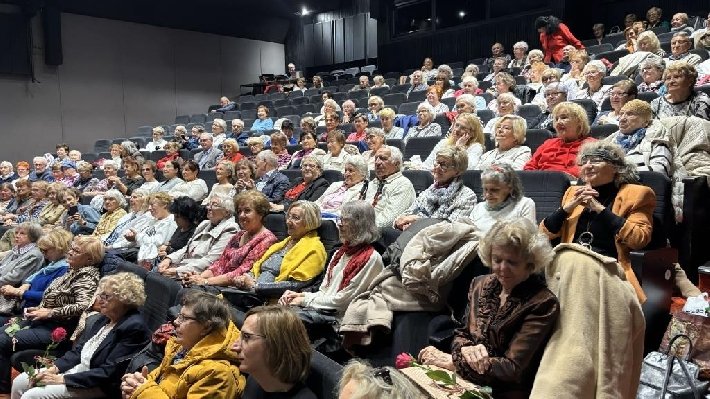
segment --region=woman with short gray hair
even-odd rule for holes
[[[295,180],[289,189],[285,192],[283,201],[278,204],[272,203],[271,208],[272,212],[280,212],[289,207],[292,202],[299,201],[314,201],[321,197],[330,184],[323,176],[323,164],[321,157],[313,155],[305,155],[301,161],[301,171],[302,177]]]
[[[42,228],[39,224],[32,222],[24,222],[14,228],[14,245],[11,250],[5,257],[0,264],[0,288],[9,285],[15,287],[20,286],[23,281],[29,276],[41,268],[44,262],[44,258],[36,244],[43,234]]]
[[[651,92],[662,94],[666,91],[664,84],[663,76],[665,69],[665,65],[662,59],[658,57],[649,57],[639,65],[639,74],[641,75],[642,81],[638,86],[638,93]]]
[[[508,65],[508,68],[522,68],[525,66],[527,59],[527,52],[529,48],[528,44],[524,41],[518,41],[513,46],[513,53],[514,57],[513,58]]]
[[[416,137],[439,137],[442,135],[441,126],[433,121],[436,115],[433,106],[426,101],[419,104],[417,108],[417,116],[419,120],[417,125],[410,128],[404,139],[405,143],[410,139]]]
[[[367,161],[360,155],[355,155],[347,158],[344,164],[344,181],[333,182],[326,190],[321,197],[314,202],[321,208],[322,212],[331,214],[338,215],[342,206],[347,203],[356,200],[364,200],[368,185],[367,177],[369,173]]]

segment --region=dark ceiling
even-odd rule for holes
[[[159,0],[0,0],[0,2],[20,4],[26,6],[31,3],[36,10],[46,5],[58,5],[62,12],[147,24],[158,26],[253,39],[284,43],[291,21],[301,17],[295,14],[300,12],[303,6],[316,13],[339,9],[342,0]]]

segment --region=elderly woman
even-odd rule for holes
[[[475,170],[484,170],[494,164],[500,164],[502,163],[509,164],[513,170],[522,170],[525,165],[531,158],[531,151],[529,147],[523,145],[526,138],[526,122],[522,117],[515,115],[505,115],[498,120],[495,129],[495,148],[481,155]]]
[[[638,93],[638,90],[634,82],[630,80],[623,80],[613,84],[609,96],[612,109],[611,111],[603,111],[598,114],[592,126],[597,125],[611,124],[618,125],[619,110],[629,101],[635,99]]]
[[[309,343],[306,329],[300,319],[292,312],[281,306],[260,306],[247,311],[239,340],[234,341],[232,349],[240,360],[238,370],[249,375],[243,395],[244,398],[263,398],[280,396],[286,398],[316,398],[315,394],[304,384],[310,368],[312,350]]]
[[[379,113],[384,107],[384,103],[383,99],[379,96],[373,95],[368,98],[368,106],[367,119],[370,121],[375,121],[379,119]]]
[[[127,204],[124,196],[117,190],[108,190],[103,197],[103,208],[104,212],[101,216],[93,230],[92,235],[100,238],[102,242],[107,238],[117,225],[119,220],[128,213],[124,209]]]
[[[123,194],[129,196],[133,190],[142,186],[145,181],[141,174],[141,166],[144,161],[131,157],[127,157],[123,159],[123,166],[125,173],[125,175],[122,179],[117,176],[108,178],[113,184],[108,187],[118,190]]]
[[[143,163],[140,167],[141,175],[144,179],[144,183],[138,188],[150,192],[154,192],[158,191],[161,185],[161,182],[157,181],[156,177],[157,167],[156,162],[149,160]]]
[[[63,185],[65,184],[61,181],[64,179],[64,175],[60,163],[56,163],[49,166],[48,165],[48,169],[51,169],[51,172],[53,181],[56,181],[62,183]],[[66,184],[65,187],[67,187]]]
[[[521,72],[521,76],[523,76],[532,81],[532,72],[534,69],[538,69],[543,65],[548,65],[543,61],[544,55],[542,51],[538,49],[530,50],[526,58],[526,62]]]
[[[49,203],[47,197],[48,183],[40,180],[30,183],[30,200],[24,205],[19,206],[14,215],[5,215],[5,224],[7,225],[29,221],[37,221],[40,214]]]
[[[412,399],[420,399],[424,398],[420,389],[414,386],[410,379],[394,368],[390,367],[373,368],[365,362],[361,360],[350,360],[342,371],[342,376],[339,383],[339,399],[352,399],[370,397],[393,399],[407,398]]]
[[[169,254],[158,265],[158,272],[168,277],[179,278],[185,273],[190,272],[201,273],[220,257],[231,237],[237,232],[239,228],[234,219],[234,201],[229,196],[216,195],[211,201],[207,208],[207,220],[202,221],[184,247]]]
[[[125,272],[104,277],[100,280],[97,295],[98,308],[101,316],[81,338],[73,349],[54,361],[54,365],[41,370],[34,378],[43,385],[38,386],[32,381],[27,373],[22,373],[12,382],[12,397],[23,398],[72,398],[103,397],[113,395],[119,389],[121,373],[128,362],[128,358],[140,351],[149,341],[150,333],[138,309],[144,304],[146,296],[143,280],[134,274]]]
[[[351,145],[346,145],[345,141],[345,137],[342,131],[339,130],[328,133],[327,142],[327,147],[328,151],[322,158],[324,170],[335,170],[343,172],[345,162],[350,155],[350,152],[358,153],[357,149]],[[353,147],[349,153],[346,149],[346,146]]]
[[[645,301],[646,297],[631,267],[630,260],[630,251],[643,248],[650,242],[653,223],[653,212],[656,205],[655,194],[650,188],[638,184],[638,175],[634,166],[626,160],[624,151],[617,145],[604,142],[586,143],[579,152],[577,159],[580,170],[580,178],[585,184],[569,187],[562,200],[561,207],[543,220],[540,227],[551,239],[560,238],[563,243],[578,243],[595,252],[618,259],[626,274],[626,279],[634,288],[641,304]]]
[[[673,63],[666,68],[663,77],[667,90],[666,94],[662,95],[651,102],[651,105],[655,118],[659,119],[671,116],[694,116],[710,120],[710,97],[702,91],[694,91],[694,85],[698,75],[695,68],[687,63],[679,61]]]
[[[428,87],[427,91],[425,104],[426,102],[432,107],[434,114],[442,114],[449,111],[448,105],[445,104],[440,101],[443,95],[442,87],[435,85]]]
[[[27,180],[29,176],[30,172],[30,166],[28,162],[24,161],[19,161],[16,165],[17,175],[17,179],[14,181],[23,180]]]
[[[579,177],[579,170],[576,160],[579,148],[585,143],[596,139],[589,137],[590,128],[586,112],[580,105],[572,102],[562,102],[555,106],[552,112],[557,137],[546,140],[536,151],[530,160],[524,166],[523,170],[553,170],[565,172],[574,177]]]
[[[437,155],[440,149],[449,146],[456,146],[467,152],[468,162],[467,169],[475,169],[484,150],[485,141],[480,120],[473,114],[467,114],[465,113],[457,116],[453,125],[452,130],[448,137],[443,139],[437,143],[431,153],[426,159],[423,164],[424,169],[433,170]]]
[[[299,125],[302,131],[302,134],[307,132],[311,133],[315,133],[317,127],[317,123],[315,121],[313,117],[307,116],[308,117],[303,117],[300,122]]]
[[[323,84],[321,76],[315,75],[312,79],[312,84],[313,84],[312,88],[321,89],[323,88]]]
[[[67,256],[69,270],[63,275],[54,280],[44,292],[40,304],[36,307],[27,308],[24,315],[25,319],[20,322],[22,329],[10,337],[4,329],[0,329],[0,394],[8,394],[11,388],[10,377],[10,357],[12,353],[29,349],[45,349],[52,341],[52,331],[58,327],[63,327],[70,336],[76,326],[80,316],[92,303],[99,279],[99,270],[97,266],[102,260],[104,256],[104,246],[96,237],[76,237]],[[59,344],[57,350],[61,352],[70,348],[68,342],[64,341]]]
[[[234,185],[235,194],[241,192],[255,187],[256,169],[254,163],[251,162],[245,159],[244,159],[235,164],[235,173],[236,177]]]
[[[250,129],[252,131],[256,131],[262,133],[267,130],[273,129],[273,121],[268,117],[269,113],[269,108],[264,105],[259,105],[257,108],[257,118],[252,125]]]
[[[502,116],[509,115],[513,115],[517,109],[516,100],[520,101],[511,93],[501,93],[496,97],[497,105],[497,110],[496,114],[497,116],[488,121],[486,125],[483,130],[484,133],[494,133],[494,128]]]
[[[289,208],[289,205],[295,201],[314,201],[321,197],[330,184],[322,175],[323,171],[323,163],[320,157],[310,155],[303,158],[301,165],[302,177],[295,180],[292,185],[286,192],[283,201],[278,204],[271,203],[271,211],[275,212],[279,212]]]
[[[560,82],[562,74],[558,68],[549,68],[549,67],[541,73],[541,86],[537,89],[537,93],[532,100],[531,103],[539,106],[543,112],[549,110],[546,104],[545,89],[551,84]],[[569,88],[574,87],[573,93],[576,93],[578,87],[576,82],[566,82],[565,87]]]
[[[423,102],[418,105],[417,109],[418,125],[410,127],[405,138],[405,142],[414,137],[439,137],[442,135],[441,126],[437,123],[433,122],[435,115],[434,108],[427,102]]]
[[[354,143],[364,141],[366,136],[366,131],[368,127],[369,121],[367,115],[359,113],[354,117],[353,122],[355,131],[349,134],[346,139],[346,142]]]
[[[671,150],[672,142],[669,132],[658,122],[652,124],[653,118],[651,107],[647,102],[640,100],[631,100],[622,107],[619,114],[619,131],[612,134],[602,141],[619,145],[626,155],[626,162],[634,164],[638,170],[648,170],[658,172],[672,178],[673,160],[673,155]]]
[[[148,209],[152,218],[152,222],[139,229],[133,227],[125,230],[124,237],[130,241],[133,241],[138,248],[137,258],[138,264],[142,265],[147,269],[151,269],[159,253],[159,247],[166,243],[177,229],[177,225],[174,218],[169,209],[173,199],[166,193],[159,192],[150,195],[148,199]]]
[[[252,154],[247,157],[250,161],[254,162],[256,158],[256,155],[263,151],[265,148],[264,140],[260,137],[249,137],[246,141],[247,146]]]
[[[477,65],[473,64],[468,64],[465,68],[462,77],[472,76],[476,76],[480,73],[480,69]]]
[[[15,186],[11,183],[0,183],[0,215],[5,214],[7,210],[12,208],[15,203]]]
[[[140,150],[151,152],[158,150],[162,150],[167,143],[168,142],[162,138],[165,134],[165,130],[162,126],[157,126],[152,129],[152,141],[147,143],[146,144],[145,148]]]
[[[226,132],[227,134],[227,125],[226,121],[220,118],[216,118],[212,121],[211,126],[213,141],[213,146],[220,149],[224,141],[227,137]]]
[[[99,179],[92,176],[94,168],[93,165],[87,162],[79,162],[77,165],[77,169],[79,177],[74,184],[73,187],[78,189],[83,192],[93,190],[99,183]]]
[[[326,114],[324,119],[325,123],[325,131],[321,135],[319,141],[323,142],[327,142],[328,134],[340,129],[341,122],[340,115],[336,112],[333,112]]]
[[[48,201],[47,205],[42,210],[39,214],[36,220],[45,230],[47,230],[60,225],[63,216],[67,210],[64,205],[61,199],[61,193],[65,188],[59,183],[53,183],[48,186],[46,193],[46,197]]]
[[[11,313],[14,314],[23,314],[25,308],[35,307],[39,305],[45,290],[54,280],[66,273],[68,266],[67,262],[65,258],[74,235],[63,229],[54,229],[40,238],[37,242],[37,247],[43,256],[44,260],[37,271],[25,279],[22,284],[18,287],[9,284],[0,287],[0,292],[6,299],[19,302],[23,308],[20,313],[20,306],[15,306]],[[3,325],[8,318],[0,317],[0,321]]]
[[[183,399],[203,397],[218,399],[229,399],[242,396],[246,382],[239,370],[240,359],[231,349],[231,345],[236,341],[244,340],[244,336],[231,321],[229,305],[221,298],[208,293],[191,290],[183,296],[180,312],[174,321],[175,335],[170,337],[166,345],[163,359],[159,367],[148,374],[139,372],[124,375],[121,390],[124,398],[135,399]],[[261,336],[253,336],[253,344],[260,340]]]
[[[230,162],[235,163],[239,161],[245,157],[239,152],[239,145],[235,139],[230,138],[223,141],[222,146],[223,155],[221,159],[225,161],[229,161]]]
[[[338,222],[340,240],[343,244],[334,255],[326,270],[325,275],[318,291],[305,293],[288,290],[282,294],[279,303],[283,305],[300,306],[308,313],[305,320],[313,324],[327,324],[331,326],[331,338],[335,337],[337,332],[335,329],[342,317],[348,305],[360,294],[367,290],[370,284],[384,267],[381,256],[372,245],[379,237],[379,231],[375,223],[375,217],[374,208],[367,202],[359,200],[347,203],[342,206],[341,216]]]
[[[639,33],[637,40],[637,50],[652,53],[660,57],[665,57],[666,53],[661,47],[660,41],[654,32],[650,30]]]
[[[368,150],[362,153],[363,158],[364,158],[368,165],[368,170],[374,170],[375,166],[375,155],[380,148],[385,144],[385,134],[383,130],[379,128],[367,128],[366,133],[365,142],[368,148]]]
[[[270,204],[263,194],[254,190],[249,190],[236,195],[234,202],[237,211],[238,223],[241,230],[230,239],[220,257],[201,273],[186,273],[183,279],[187,284],[225,286],[230,286],[235,278],[251,270],[255,262],[261,258],[264,254],[277,240],[276,236],[263,225],[264,218],[270,212]]]
[[[389,88],[389,85],[386,83],[385,78],[381,75],[377,75],[373,77],[373,83],[372,88],[378,88],[382,87],[385,88]]]
[[[145,227],[155,222],[148,211],[148,201],[150,194],[147,190],[138,189],[133,192],[129,199],[129,208],[128,213],[119,220],[113,230],[103,242],[107,249],[114,249],[136,247],[135,238],[135,234],[130,235],[130,240],[124,233],[130,230],[136,231],[140,231]]]
[[[513,220],[519,218],[525,218],[537,224],[534,200],[524,196],[522,184],[518,175],[511,165],[506,163],[491,165],[482,170],[481,176],[483,195],[485,201],[477,203],[474,207],[470,217],[476,226],[483,235],[487,233],[495,223],[501,220]]]
[[[394,110],[388,107],[383,109],[379,111],[379,117],[383,130],[385,134],[385,139],[402,139],[404,136],[404,130],[400,127],[394,126],[395,114]]]
[[[325,250],[316,230],[321,224],[321,211],[315,203],[308,201],[295,201],[289,208],[286,217],[286,222],[288,237],[283,240],[272,245],[260,259],[254,263],[251,271],[238,277],[233,280],[237,288],[251,290],[264,289],[299,290],[309,284],[323,271],[327,257]]]
[[[271,149],[274,154],[278,157],[278,169],[281,170],[286,169],[291,160],[291,155],[286,148],[288,144],[288,138],[285,134],[280,132],[275,132],[277,133],[272,133],[270,137],[271,141]],[[235,164],[239,163],[237,161]]]
[[[663,76],[665,68],[665,65],[662,59],[649,57],[639,65],[639,70],[642,81],[638,86],[638,93],[650,92],[654,92],[662,96],[667,90],[664,84]]]
[[[173,142],[169,142],[163,147],[166,151],[166,155],[157,161],[156,165],[158,169],[162,170],[167,162],[174,160],[179,160],[180,156],[179,151],[181,147],[179,143]]]
[[[235,176],[235,168],[233,163],[229,161],[223,160],[218,162],[215,168],[216,183],[212,187],[208,196],[202,201],[202,205],[204,206],[208,204],[210,199],[216,194],[229,195],[234,189],[233,181]]]
[[[17,174],[14,173],[14,169],[12,163],[3,160],[0,164],[0,184],[6,183],[10,183],[17,178]]]
[[[437,218],[455,221],[464,217],[468,217],[476,202],[476,195],[472,190],[464,185],[460,177],[462,173],[466,171],[469,164],[466,151],[458,146],[445,146],[436,152],[436,158],[432,172],[434,180],[433,184],[419,195],[405,213],[394,220],[394,227],[401,230],[407,229],[412,223],[421,218]]]
[[[493,94],[496,98],[499,94],[508,93],[513,93],[516,84],[515,80],[513,76],[505,72],[499,72],[495,77]],[[498,108],[498,103],[497,99],[493,99],[487,106],[492,112],[497,112]],[[522,104],[520,100],[516,97],[514,97],[514,104],[516,108]]]
[[[341,107],[343,114],[342,123],[353,123],[356,115],[356,110],[357,106],[353,101],[348,99],[342,103],[342,107]]]
[[[589,56],[585,51],[573,51],[569,57],[569,61],[571,66],[570,71],[559,78],[559,82],[565,82],[570,81],[580,87],[584,84],[584,75],[583,71],[585,67],[591,60]]]
[[[528,44],[523,41],[518,41],[513,46],[513,53],[514,57],[513,58],[508,65],[508,68],[522,68],[526,65],[527,52],[529,48]]]
[[[36,244],[43,234],[42,228],[37,223],[27,222],[23,222],[14,228],[14,245],[9,253],[4,257],[0,263],[0,288],[8,285],[14,287],[18,286],[30,275],[40,269],[44,262],[43,256]]]
[[[109,150],[110,152],[110,159],[99,159],[99,167],[103,170],[105,163],[112,160],[114,168],[120,169],[122,162],[122,158],[125,151],[121,144],[116,143],[111,145]]]
[[[193,235],[197,226],[202,222],[205,217],[205,210],[195,201],[188,197],[180,197],[173,200],[168,211],[173,215],[177,228],[168,241],[164,244],[158,247],[158,256],[162,259],[169,254],[185,247],[190,239]]]
[[[475,109],[486,109],[486,102],[485,98],[477,95],[478,89],[478,83],[477,79],[473,76],[468,76],[463,79],[461,85],[462,89],[456,92],[454,96],[458,99],[462,95],[466,94],[470,95],[474,98],[475,104]]]
[[[199,172],[199,166],[194,160],[189,160],[182,165],[182,177],[184,181],[175,185],[168,193],[171,197],[175,198],[183,196],[189,197],[197,201],[201,201],[208,195],[208,187],[203,179],[198,178]]]
[[[100,214],[95,209],[89,205],[84,205],[79,203],[81,193],[75,189],[64,189],[59,195],[67,211],[63,218],[62,224],[65,229],[76,235],[84,234],[87,235],[93,232],[100,218]]]
[[[100,180],[97,184],[86,188],[81,194],[81,195],[89,197],[93,197],[102,194],[110,188],[114,187],[117,181],[120,181],[120,179],[117,175],[118,169],[115,162],[111,160],[105,160],[102,166],[105,178]]]
[[[611,85],[603,85],[602,80],[606,74],[607,70],[606,66],[600,61],[594,60],[591,61],[584,67],[583,72],[585,82],[581,89],[575,94],[574,99],[590,99],[595,102],[599,111],[603,102],[608,97],[611,90]]]
[[[300,168],[302,163],[303,158],[309,155],[321,155],[325,153],[317,147],[317,138],[315,132],[312,133],[308,132],[303,132],[300,137],[300,141],[302,149],[295,152],[292,156],[291,161],[288,168]]]
[[[419,354],[419,360],[424,364],[435,365],[452,371],[475,384],[491,386],[498,398],[520,398],[529,396],[543,351],[559,316],[560,305],[556,297],[547,287],[544,277],[538,273],[552,261],[553,252],[545,236],[539,233],[531,221],[521,218],[497,222],[481,241],[478,252],[483,263],[492,269],[492,274],[475,277],[469,289],[469,311],[466,325],[456,331],[450,355],[430,346],[423,349]],[[497,328],[487,328],[495,321]]]
[[[54,180],[63,184],[67,187],[73,187],[76,182],[79,178],[79,174],[77,172],[77,162],[70,160],[66,160],[61,162],[60,168],[62,173],[60,178]],[[57,165],[58,164],[54,164],[53,167]]]
[[[344,181],[333,182],[326,190],[321,197],[314,202],[321,208],[322,212],[332,214],[339,214],[342,205],[351,201],[364,199],[368,185],[366,179],[369,173],[367,163],[363,157],[359,155],[354,155],[346,159],[344,163]]]

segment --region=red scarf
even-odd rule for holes
[[[291,201],[295,201],[305,189],[307,185],[305,181],[303,181],[290,189],[285,193],[285,197]]]
[[[366,264],[374,250],[373,246],[369,244],[363,244],[352,247],[346,244],[338,249],[331,262],[331,266],[328,271],[327,284],[329,285],[332,278],[334,266],[338,264],[341,257],[345,254],[352,256],[343,270],[343,278],[337,291],[344,289]]]

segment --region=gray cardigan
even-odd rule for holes
[[[28,277],[37,271],[43,266],[44,258],[38,247],[33,248],[20,256],[14,256],[11,251],[3,260],[0,264],[0,287],[6,285],[19,286]]]

